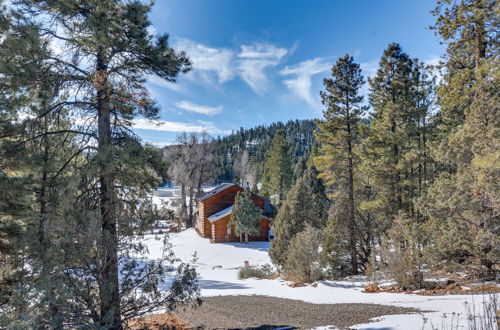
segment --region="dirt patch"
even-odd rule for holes
[[[376,284],[372,284],[365,286],[362,292],[367,293],[377,293],[381,292],[396,293],[403,293],[423,295],[447,295],[480,294],[491,294],[500,293],[500,287],[496,284],[472,285],[461,284],[455,283],[441,286],[432,289],[412,290],[404,290],[400,289],[397,285],[393,285],[381,287]]]
[[[191,328],[206,329],[273,329],[277,327],[309,328],[332,325],[339,328],[345,328],[357,324],[370,322],[370,319],[384,315],[405,314],[419,312],[415,309],[373,304],[314,304],[296,300],[277,298],[273,297],[252,295],[253,296],[221,296],[204,298],[202,306],[195,309],[187,309],[183,311],[178,311],[174,314]]]
[[[462,285],[456,283],[448,285],[444,288],[438,288],[430,290],[426,290],[418,292],[415,294],[424,295],[440,295],[461,294],[469,294],[473,293],[478,294],[491,294],[500,293],[500,288],[497,284],[492,284],[473,286]]]

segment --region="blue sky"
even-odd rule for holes
[[[374,74],[380,56],[390,42],[399,42],[409,55],[434,64],[445,50],[429,27],[435,20],[429,12],[436,2],[429,0],[408,1],[380,0],[374,1],[270,0],[157,0],[151,14],[152,26],[150,33],[169,33],[171,45],[178,50],[184,50],[192,60],[194,68],[189,74],[180,76],[177,84],[171,84],[154,77],[148,77],[148,88],[161,107],[161,126],[141,120],[135,122],[136,131],[144,141],[162,145],[172,143],[179,131],[195,131],[206,130],[214,136],[227,134],[234,130],[280,121],[321,117],[323,108],[318,94],[322,87],[322,79],[329,76],[331,67],[340,56],[349,53],[360,63],[366,77]]]

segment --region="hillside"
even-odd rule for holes
[[[245,184],[244,176],[242,168],[247,168],[247,177],[251,177],[251,181],[259,183],[266,155],[270,148],[272,140],[279,129],[284,130],[289,147],[289,153],[294,169],[302,161],[307,160],[314,141],[314,132],[316,125],[313,120],[295,120],[284,123],[280,122],[273,123],[269,125],[262,125],[249,129],[241,129],[225,137],[218,137],[216,140],[216,164],[213,179],[216,184],[224,182],[238,182]]]

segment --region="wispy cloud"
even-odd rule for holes
[[[193,63],[193,69],[192,74],[196,75],[209,82],[212,82],[216,79],[220,84],[230,80],[235,76],[233,59],[234,60],[235,55],[232,50],[225,48],[215,48],[206,46],[187,39],[179,39],[176,44],[176,48],[184,50]]]
[[[195,104],[188,101],[181,101],[174,104],[181,109],[188,111],[206,115],[211,116],[212,116],[221,112],[223,108],[222,106],[212,107],[214,106],[201,105]]]
[[[251,45],[242,45],[241,50],[238,56],[240,59],[238,67],[240,76],[249,86],[252,90],[258,94],[264,93],[268,87],[268,78],[265,70],[269,67],[277,66],[283,58],[283,57],[289,53],[287,49],[266,43],[256,43]]]
[[[154,75],[150,75],[147,77],[147,81],[152,84],[159,87],[164,87],[172,90],[178,92],[182,90],[182,89],[178,84],[166,81],[166,80]]]
[[[365,77],[365,79],[370,78],[376,75],[379,63],[379,61],[377,60],[372,60],[372,61],[360,63],[360,67]]]
[[[292,93],[309,104],[315,106],[319,104],[318,99],[313,96],[312,89],[312,76],[326,71],[331,67],[326,58],[314,58],[314,59],[301,62],[295,65],[286,67],[279,73],[284,76],[293,76],[293,78],[284,80],[283,82]]]
[[[211,134],[227,134],[231,131],[220,129],[218,128],[215,123],[206,121],[198,121],[194,123],[173,122],[162,120],[150,120],[142,118],[132,120],[132,128],[137,129],[152,130],[156,131],[173,132],[201,132],[205,131]]]

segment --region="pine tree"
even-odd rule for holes
[[[438,91],[440,110],[442,120],[439,126],[441,137],[440,143],[433,151],[436,160],[443,170],[430,188],[421,205],[421,209],[429,218],[427,231],[433,242],[431,250],[436,266],[459,267],[463,264],[476,263],[476,272],[492,277],[493,270],[499,259],[499,230],[498,165],[499,159],[498,144],[500,140],[499,131],[499,113],[498,43],[495,36],[498,26],[497,5],[495,1],[463,1],[459,3],[440,1],[435,11],[437,18],[436,28],[439,34],[448,45],[445,67],[446,73]],[[453,117],[460,119],[454,121]]]
[[[359,141],[357,126],[360,119],[368,109],[360,104],[364,98],[358,94],[364,82],[359,64],[354,63],[353,59],[349,54],[339,59],[332,69],[333,78],[324,79],[325,91],[321,93],[322,101],[326,108],[324,112],[325,120],[318,123],[319,131],[316,136],[321,145],[321,155],[314,159],[316,164],[327,184],[333,187],[334,192],[332,199],[341,199],[343,203],[335,202],[335,207],[346,209],[336,214],[343,219],[337,219],[336,223],[345,223],[348,228],[351,264],[351,274],[357,274],[358,270],[356,234],[356,228],[355,173],[359,161],[355,150]],[[339,196],[344,194],[349,197],[345,198]]]
[[[271,243],[269,254],[274,264],[284,267],[288,253],[289,244],[293,237],[304,229],[307,224],[322,230],[325,226],[329,204],[322,179],[318,178],[318,172],[312,164],[306,170],[303,176],[297,180],[288,193],[286,198],[279,210],[273,224],[273,231],[274,237]]]
[[[429,180],[430,169],[429,156],[429,145],[427,141],[430,135],[428,119],[431,106],[430,101],[432,94],[432,80],[423,65],[416,59],[411,59],[408,54],[404,53],[399,45],[394,43],[389,45],[382,56],[376,76],[370,80],[370,102],[374,110],[370,126],[370,133],[363,143],[365,169],[373,179],[373,185],[377,187],[377,193],[373,204],[373,212],[377,213],[380,221],[381,228],[390,228],[392,219],[399,213],[404,212],[415,218],[419,217],[415,209],[414,200],[424,193],[424,186]]]
[[[261,190],[264,195],[270,197],[277,194],[277,204],[281,203],[286,193],[290,187],[292,179],[292,171],[288,147],[284,131],[279,129],[274,137],[271,147],[268,153],[264,167],[264,171],[262,181],[262,188]]]
[[[189,265],[180,265],[172,283],[172,291],[160,291],[157,286],[163,282],[164,263],[174,261],[168,253],[160,260],[150,263],[138,264],[128,251],[140,254],[146,252],[140,244],[126,242],[121,239],[132,234],[138,234],[152,222],[153,216],[151,204],[146,202],[148,192],[159,182],[151,154],[129,129],[133,119],[139,115],[151,120],[157,117],[158,109],[144,86],[144,77],[151,73],[173,83],[177,75],[190,69],[190,64],[184,53],[174,51],[168,44],[168,36],[153,37],[148,33],[150,4],[114,0],[77,2],[71,1],[40,1],[22,0],[13,5],[17,21],[2,39],[1,83],[9,109],[16,114],[21,115],[20,100],[29,99],[33,91],[56,89],[55,99],[33,118],[32,123],[44,129],[43,134],[28,137],[40,151],[43,177],[37,179],[36,199],[41,210],[43,205],[47,206],[44,174],[59,176],[50,159],[44,160],[45,143],[58,140],[47,140],[52,135],[64,140],[66,134],[79,148],[73,156],[64,156],[62,168],[68,168],[72,176],[67,185],[78,191],[78,197],[67,194],[67,205],[57,205],[50,214],[64,216],[65,228],[60,228],[65,247],[63,256],[67,271],[62,274],[72,296],[64,307],[69,311],[64,316],[63,324],[82,325],[120,330],[124,321],[160,306],[172,308],[177,304],[197,297],[198,290],[194,280],[196,273]],[[42,126],[51,115],[60,118],[67,112],[71,114],[70,129],[59,126]],[[62,51],[56,52],[49,44],[56,44]],[[41,215],[42,229],[47,223]],[[57,146],[67,151],[62,143]],[[122,266],[119,280],[119,262]]]
[[[458,2],[447,0],[438,0],[435,9],[431,12],[437,17],[435,25],[432,27],[447,45],[446,60],[444,64],[443,79],[438,91],[439,96],[440,114],[443,124],[440,128],[445,135],[464,122],[466,108],[470,106],[472,98],[469,88],[475,84],[476,80],[475,72],[481,65],[486,57],[491,57],[495,53],[497,46],[496,33],[498,26],[496,9],[498,5],[496,0],[466,0]]]
[[[242,235],[246,236],[245,237],[245,242],[248,243],[248,235],[256,234],[260,234],[260,227],[261,211],[259,207],[255,205],[251,197],[251,193],[247,191],[243,192],[238,192],[235,199],[233,206],[229,225],[234,226],[236,233],[240,236],[240,240],[242,240]]]

